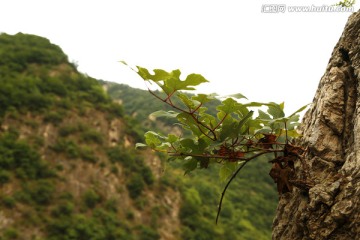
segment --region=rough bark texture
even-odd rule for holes
[[[333,52],[325,73],[321,79],[312,105],[305,115],[301,128],[303,136],[301,144],[306,150],[303,159],[306,166],[299,161],[296,164],[296,172],[298,180],[304,178],[304,172],[308,171],[307,181],[314,185],[309,189],[296,188],[290,193],[283,194],[280,198],[276,216],[273,225],[273,239],[280,240],[305,240],[309,239],[314,240],[352,240],[360,239],[360,86],[360,11],[351,15],[340,39]]]

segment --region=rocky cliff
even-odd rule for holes
[[[337,240],[360,239],[360,107],[360,90],[359,86],[360,76],[360,11],[351,15],[339,40],[334,49],[325,73],[321,79],[311,107],[305,114],[301,128],[303,136],[301,144],[306,150],[304,157],[305,164],[297,163],[297,178],[301,178],[301,173],[305,172],[309,177],[305,180],[310,184],[310,189],[295,189],[292,193],[283,194],[280,198],[277,210],[277,214],[273,224],[273,239],[279,240],[286,239]]]

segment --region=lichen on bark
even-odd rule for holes
[[[307,150],[304,155],[304,160],[308,174],[313,185],[310,189],[304,190],[295,187],[292,192],[281,195],[279,201],[277,213],[273,223],[273,239],[331,240],[360,239],[360,83],[360,11],[350,16],[342,35],[334,49],[325,73],[321,79],[311,107],[305,115],[300,130],[303,136],[300,144]],[[296,166],[298,174],[304,171],[304,166],[298,162]]]

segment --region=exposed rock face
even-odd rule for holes
[[[283,194],[280,198],[276,216],[273,225],[273,239],[280,240],[292,239],[313,240],[339,240],[360,239],[360,85],[360,11],[351,15],[340,39],[333,52],[325,73],[321,80],[311,107],[305,115],[301,129],[303,135],[302,146],[307,149],[304,155],[304,160],[307,166],[309,178],[313,185],[309,191],[298,189],[294,189],[292,193]],[[307,169],[298,162],[297,171],[298,173]]]

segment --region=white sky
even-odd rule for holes
[[[166,70],[181,69],[184,74],[199,73],[211,81],[201,87],[200,91],[206,93],[216,92],[223,95],[240,92],[253,101],[266,101],[285,102],[285,111],[289,113],[312,101],[319,81],[324,72],[332,51],[342,32],[350,13],[290,13],[286,9],[285,13],[261,13],[262,4],[287,4],[287,6],[333,5],[338,0],[294,0],[290,1],[280,0],[255,0],[251,1],[229,0],[160,0],[80,0],[76,1],[64,0],[0,0],[0,32],[11,34],[19,32],[34,34],[48,38],[51,42],[59,45],[72,61],[77,63],[80,71],[98,79],[128,84],[134,87],[145,88],[143,81],[133,72],[121,65],[118,61],[123,60],[131,64],[151,68],[161,68]],[[358,10],[357,3],[354,11]]]

